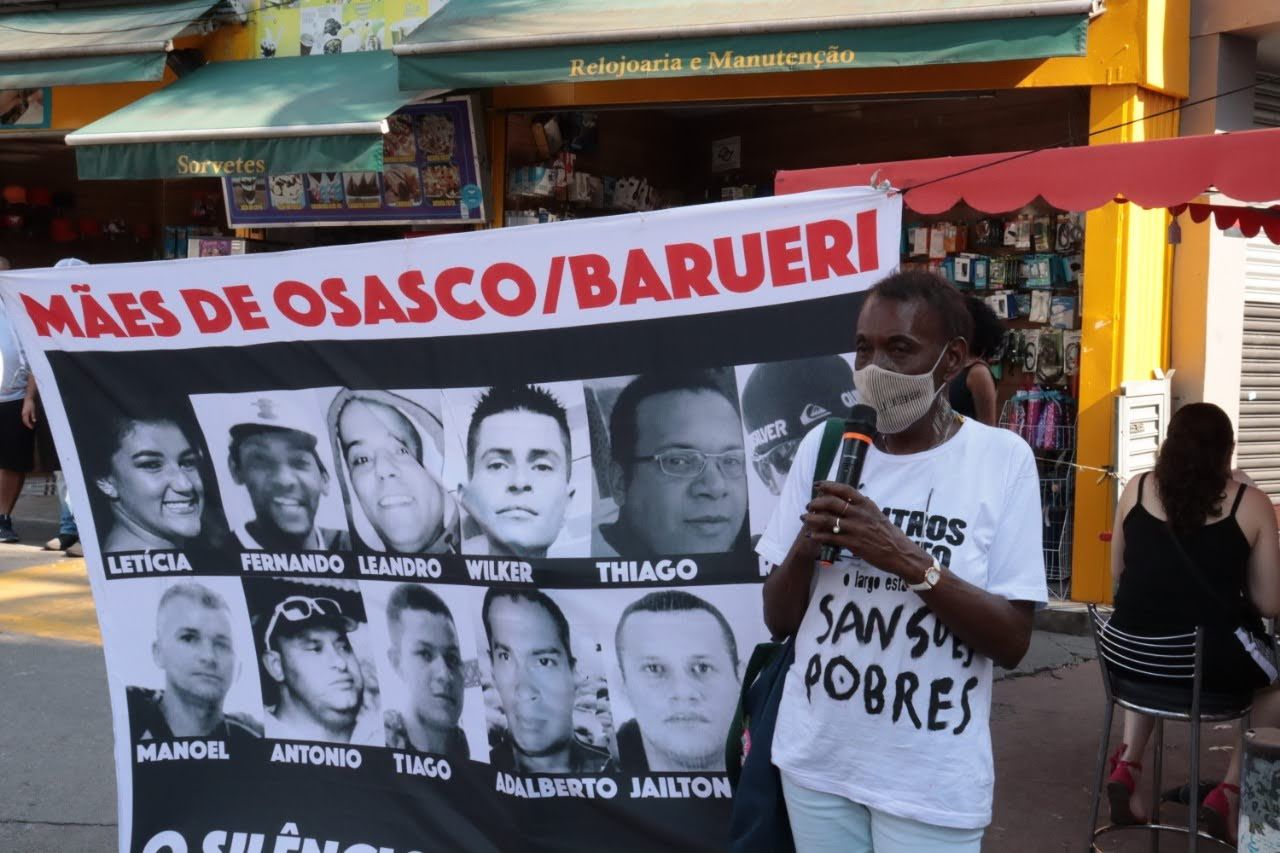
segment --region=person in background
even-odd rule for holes
[[[34,465],[35,434],[32,426],[25,423],[23,418],[24,400],[31,384],[28,364],[3,305],[0,302],[0,543],[16,543],[21,540],[13,526],[11,517],[27,475]],[[6,259],[0,258],[0,271],[11,268]]]
[[[56,486],[60,507],[58,535],[44,543],[43,550],[50,551],[62,551],[69,557],[83,557],[83,548],[79,538],[78,529],[71,506],[66,480],[59,467],[55,472]],[[23,423],[31,430],[36,431],[40,416],[38,402],[39,394],[34,376],[30,374],[22,409]],[[88,262],[72,257],[59,260],[54,266],[55,269],[83,266],[87,266]],[[57,464],[57,457],[54,453],[52,463]]]
[[[1189,633],[1204,626],[1204,691],[1242,696],[1254,692],[1251,726],[1280,726],[1280,692],[1274,683],[1275,665],[1258,646],[1262,660],[1250,654],[1235,633],[1241,627],[1262,638],[1262,618],[1280,614],[1280,546],[1274,509],[1265,493],[1232,477],[1231,460],[1235,442],[1231,420],[1218,406],[1197,402],[1180,408],[1172,417],[1153,472],[1129,481],[1117,506],[1112,538],[1112,567],[1117,586],[1114,613],[1106,628],[1160,638]],[[1143,754],[1155,724],[1153,718],[1126,710],[1123,742],[1114,754],[1107,790],[1113,824],[1146,823],[1149,805],[1139,788]],[[1234,749],[1225,778],[1201,803],[1201,822],[1212,834],[1227,841],[1236,839],[1241,749]],[[1137,679],[1141,674],[1125,671],[1125,677]]]
[[[948,385],[948,399],[953,410],[959,414],[979,421],[989,426],[997,425],[997,403],[995,379],[989,365],[998,352],[1006,331],[1002,322],[985,302],[972,296],[966,296],[965,303],[972,320],[973,332],[969,339],[969,357],[957,375]]]

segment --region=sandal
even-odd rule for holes
[[[1240,793],[1239,786],[1223,782],[1216,787],[1204,798],[1200,807],[1199,820],[1209,833],[1220,840],[1234,844],[1236,839],[1229,831],[1230,819],[1232,808],[1225,792],[1230,792],[1238,798]]]
[[[1121,826],[1145,824],[1149,822],[1147,817],[1135,814],[1131,807],[1131,798],[1136,788],[1136,783],[1129,769],[1141,771],[1142,767],[1141,763],[1121,760],[1127,745],[1121,744],[1110,758],[1111,772],[1106,784],[1106,791],[1109,803],[1112,823]]]

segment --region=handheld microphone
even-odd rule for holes
[[[876,417],[875,409],[867,405],[858,405],[853,407],[846,422],[842,438],[841,453],[837,470],[836,482],[857,488],[869,449],[874,441]],[[821,549],[819,561],[822,566],[830,566],[838,556],[839,548],[832,544],[824,544]]]

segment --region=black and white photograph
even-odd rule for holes
[[[193,395],[191,401],[208,444],[223,497],[226,516],[244,548],[279,552],[348,550],[351,546],[340,494],[333,484],[334,465],[319,390],[265,391],[236,394]]]
[[[447,390],[444,397],[456,430],[451,433],[446,479],[455,486],[465,512],[463,554],[528,557],[584,557],[589,555],[591,531],[591,481],[590,442],[581,382],[558,382]]]
[[[268,197],[266,177],[262,176],[257,177],[238,177],[232,179],[234,207],[242,211],[261,211],[266,209]]]
[[[371,550],[421,554],[458,554],[460,543],[458,500],[445,488],[446,415],[441,394],[438,390],[390,391],[340,389],[327,405],[327,430],[336,464],[336,474],[350,526],[360,546]]]
[[[734,374],[732,368],[692,369],[586,381],[584,387],[591,431],[595,486],[593,556],[636,556],[716,553],[747,548],[748,492],[745,449]]]
[[[306,198],[304,190],[304,176],[300,174],[271,175],[268,180],[272,207],[276,210],[303,210],[306,205]]]
[[[243,583],[258,654],[258,668],[266,714],[264,718],[265,737],[276,739],[381,746],[385,743],[380,705],[378,672],[374,661],[378,644],[370,631],[358,583],[354,580],[309,578],[305,579],[245,578]]]
[[[124,681],[131,737],[134,742],[197,738],[223,741],[232,756],[237,747],[263,736],[263,703],[253,665],[255,653],[249,620],[239,578],[202,577],[177,580],[150,578],[105,585],[105,592],[113,606],[104,620],[103,631],[135,651],[118,659],[120,678]]]
[[[687,589],[621,589],[596,592],[593,602],[602,618],[610,622],[607,659],[616,732],[616,756],[622,773],[724,771],[725,734],[736,710],[745,662],[754,646],[764,639],[758,616],[758,585],[730,585]]]
[[[209,450],[204,443],[186,399],[139,395],[130,400],[128,412],[120,410],[120,401],[102,401],[85,410],[94,412],[95,422],[77,432],[77,450],[83,466],[90,505],[102,553],[138,551],[212,549],[230,544],[230,535],[219,505],[219,491]],[[96,392],[86,388],[84,393],[96,398]]]
[[[484,593],[480,616],[481,671],[489,730],[490,762],[497,769],[520,773],[592,774],[617,771],[611,752],[613,725],[601,640],[595,636],[590,607],[564,607],[569,595],[552,596],[542,590],[520,587],[491,587]]]
[[[831,417],[846,417],[857,400],[853,372],[854,354],[846,354],[738,366],[736,370],[742,409],[743,425],[749,457],[748,490],[750,501],[750,527],[754,538],[759,536],[768,524],[772,509],[787,477],[800,442],[807,433]]]
[[[488,761],[488,744],[479,660],[472,623],[480,608],[483,590],[470,587],[365,581],[361,585],[374,642],[386,746],[397,750],[443,756],[451,760]]]

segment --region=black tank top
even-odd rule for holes
[[[1241,648],[1233,633],[1241,624],[1261,623],[1249,602],[1247,576],[1250,545],[1235,516],[1246,488],[1240,483],[1228,516],[1177,537],[1186,556],[1180,554],[1170,526],[1143,507],[1142,500],[1147,474],[1139,480],[1138,502],[1123,520],[1124,546],[1124,570],[1115,596],[1114,627],[1133,633],[1161,636],[1190,632],[1202,624],[1206,629],[1206,687],[1233,690],[1257,678],[1247,658],[1241,659]],[[1196,570],[1220,600],[1237,613],[1225,613],[1224,605],[1209,598],[1204,587],[1187,573]]]
[[[949,404],[954,411],[966,417],[977,419],[976,404],[973,395],[967,384],[967,379],[970,372],[977,363],[966,366],[949,384],[948,393]]]

